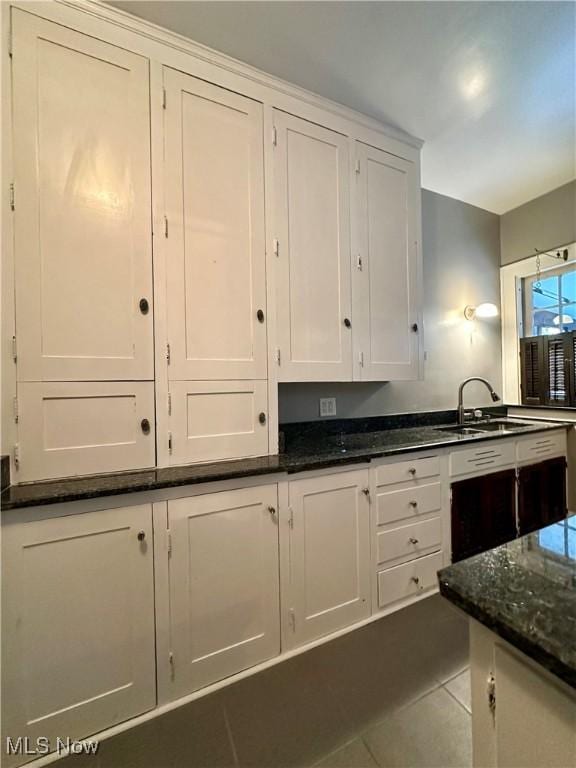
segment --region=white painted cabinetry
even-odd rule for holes
[[[420,358],[419,336],[421,321],[419,298],[420,268],[418,261],[418,240],[419,184],[414,163],[359,142],[355,142],[356,161],[353,188],[353,254],[356,262],[352,271],[353,321],[353,335],[355,359],[354,378],[362,380],[406,380],[418,378]]]
[[[367,618],[371,612],[370,589],[370,539],[369,470],[363,469],[292,480],[288,485],[289,506],[288,517],[290,568],[285,594],[287,601],[284,618],[289,628],[285,633],[290,645],[297,646]]]
[[[343,381],[352,379],[352,353],[350,270],[349,152],[347,138],[340,134],[286,113],[274,111],[275,144],[273,151],[274,185],[274,224],[277,253],[277,342],[280,352],[279,381]]]
[[[18,357],[17,374],[19,381],[85,381],[154,379],[153,346],[149,79],[147,59],[17,9],[12,9],[15,220],[16,325]],[[142,298],[148,302],[147,312],[139,309]]]
[[[154,631],[154,597],[151,504],[11,523],[2,529],[2,572],[3,736],[28,736],[32,744],[39,736],[48,737],[54,747],[57,737],[83,738],[155,707],[156,697]],[[16,765],[28,758],[21,754],[5,763]]]
[[[262,104],[171,69],[164,68],[164,177],[166,212],[166,311],[167,319],[169,414],[171,463],[177,464],[266,454],[268,450],[267,403],[267,374],[263,138]]]
[[[173,657],[173,697],[178,697],[247,668],[280,653],[279,584],[277,486],[267,485],[168,501],[168,522],[171,540],[171,554],[169,562],[170,602],[170,640]]]

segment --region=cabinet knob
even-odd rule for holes
[[[146,536],[146,535],[145,531],[142,530],[138,532],[137,537],[137,538],[139,542],[143,542],[145,540]]]
[[[260,412],[259,416],[258,417],[259,423],[263,425],[266,423],[266,415],[264,412]]]
[[[417,508],[418,504],[418,502],[414,500],[413,500],[409,502],[411,507],[413,508]]]
[[[269,506],[267,508],[269,513],[273,518],[276,514],[276,510],[275,507],[271,506]]]
[[[411,581],[416,585],[419,585],[420,581],[419,577],[416,576],[412,576],[414,577],[411,577]]]
[[[419,329],[418,323],[413,323],[411,327],[411,330],[415,333],[417,333]]]
[[[151,426],[150,428],[150,423],[148,419],[144,418],[141,422],[141,427],[142,431],[146,436],[150,433]]]
[[[139,308],[142,314],[146,315],[149,311],[149,303],[147,299],[145,298],[141,298],[139,302]]]
[[[264,323],[265,316],[263,310],[259,308],[256,314],[257,318],[260,323]]]
[[[417,471],[416,468],[412,467],[408,469],[409,474],[413,476],[415,476]]]
[[[345,318],[344,321],[343,321],[346,328],[351,328],[351,322],[349,318]]]
[[[418,544],[419,542],[419,540],[418,539],[414,537],[410,537],[409,540],[410,543],[414,545]]]
[[[369,487],[365,487],[363,489],[362,487],[362,492],[369,500],[370,498],[370,491]]]

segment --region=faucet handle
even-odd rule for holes
[[[464,411],[463,416],[463,422],[468,422],[472,421],[474,417],[474,413],[471,411]]]
[[[474,418],[478,420],[483,418],[484,415],[481,409],[475,409],[473,412],[473,414]]]

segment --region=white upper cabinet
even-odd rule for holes
[[[280,360],[278,375],[280,381],[335,381],[350,380],[352,376],[351,290],[350,286],[349,163],[348,140],[340,134],[280,111],[274,111],[276,144],[273,150],[274,237],[277,241],[277,319]]]
[[[83,738],[153,708],[156,702],[152,528],[152,505],[141,505],[35,520],[3,526],[2,632],[3,744],[6,736],[28,738],[32,744],[38,737],[48,737],[54,750],[57,737]],[[15,765],[32,758],[22,755],[7,760],[3,765]]]
[[[354,223],[353,324],[355,355],[355,378],[363,380],[406,380],[418,378],[419,370],[420,330],[418,241],[418,183],[417,172],[413,163],[356,141],[356,155],[353,218]]]
[[[12,9],[13,39],[13,96],[15,215],[16,328],[18,348],[17,376],[20,381],[153,380],[153,349],[149,82],[147,59],[17,9]]]
[[[280,653],[279,608],[279,576],[277,486],[267,485],[168,501],[168,517],[172,543],[170,563],[170,594],[171,640],[174,657],[173,696],[181,696]]]
[[[262,104],[171,69],[164,69],[166,96],[165,125],[165,192],[168,223],[167,254],[167,297],[168,337],[171,351],[169,378],[175,380],[265,379],[267,375],[264,198],[263,167],[263,119]]]

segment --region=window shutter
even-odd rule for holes
[[[569,332],[554,336],[544,337],[545,345],[546,377],[546,393],[545,404],[559,407],[571,405],[571,383],[573,366],[573,334]]]
[[[543,337],[529,337],[520,339],[521,379],[521,385],[522,405],[545,405],[547,378],[545,368]]]

